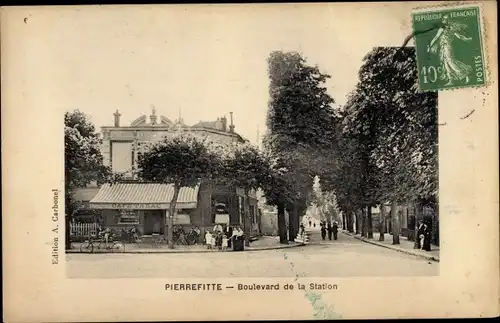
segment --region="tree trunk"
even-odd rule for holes
[[[347,217],[345,212],[342,212],[342,228],[344,231],[347,230]]]
[[[297,207],[295,211],[296,212],[295,225],[295,232],[294,239],[299,233],[301,221],[302,216],[301,215],[299,212],[299,208]]]
[[[385,221],[386,215],[385,208],[384,204],[381,204],[380,208],[379,217],[379,241],[384,241],[385,231]]]
[[[288,240],[290,241],[294,241],[296,237],[296,232],[295,228],[297,220],[297,207],[294,203],[289,213],[289,217],[288,236]]]
[[[250,236],[251,222],[249,216],[250,216],[249,209],[249,198],[248,194],[249,194],[248,190],[245,190],[244,203],[244,217],[243,221],[244,231],[244,242],[247,247],[250,245]]]
[[[391,210],[392,230],[393,240],[392,244],[400,244],[400,240],[399,238],[400,232],[400,228],[399,211],[396,202],[393,200],[391,204]]]
[[[284,203],[278,203],[277,207],[278,217],[278,229],[280,241],[281,244],[288,244],[287,233],[286,223],[285,214],[285,208]]]
[[[354,231],[353,222],[354,216],[353,218],[353,213],[350,209],[347,213],[348,228],[347,226],[347,228],[348,232],[353,233]]]
[[[415,238],[414,245],[414,249],[419,249],[420,247],[420,240],[418,236],[418,233],[419,221],[422,221],[423,217],[422,219],[423,212],[421,203],[419,203],[418,200],[415,204],[415,219],[414,238]]]
[[[368,239],[373,239],[373,230],[372,213],[372,209],[371,205],[367,207],[367,225],[368,235]]]
[[[171,250],[172,249],[174,248],[173,235],[173,220],[175,212],[176,206],[177,201],[180,189],[180,185],[174,184],[174,193],[171,202],[170,201],[169,213],[167,216],[167,236],[168,246]]]
[[[358,209],[354,211],[356,221],[355,232],[356,236],[357,234],[361,234],[362,226],[362,222],[361,224],[362,218]]]
[[[367,235],[367,217],[364,208],[362,208],[360,212],[361,212],[361,224],[362,226],[361,231],[361,235],[362,237],[366,237]]]

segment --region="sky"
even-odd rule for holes
[[[332,76],[327,84],[328,92],[340,106],[346,102],[346,96],[355,86],[363,57],[375,46],[400,44],[409,32],[410,12],[401,13],[401,5],[388,6],[369,4],[354,6],[347,4],[293,4],[261,5],[171,6],[97,7],[70,8],[31,17],[33,21],[39,20],[44,26],[43,46],[51,66],[51,94],[56,97],[55,104],[64,111],[78,109],[89,114],[97,127],[113,125],[113,112],[118,109],[121,114],[121,125],[127,125],[142,114],[150,115],[153,104],[159,115],[164,115],[172,120],[181,115],[187,125],[192,125],[200,121],[213,120],[233,112],[236,131],[253,143],[257,142],[257,130],[262,135],[265,131],[269,84],[266,59],[271,51],[278,50],[300,52],[310,65],[318,65],[321,71]]]

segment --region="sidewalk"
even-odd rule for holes
[[[379,241],[380,234],[377,232],[373,232],[373,239],[368,239],[343,230],[341,232],[354,238],[362,241],[368,243],[382,247],[409,254],[428,259],[434,261],[439,262],[440,251],[438,246],[431,245],[431,251],[426,251],[414,249],[414,242],[409,240],[405,237],[400,237],[400,245],[392,245],[392,235],[388,234],[384,235],[385,241]]]
[[[221,252],[219,249],[207,249],[206,245],[181,245],[183,246],[176,245],[174,249],[169,249],[167,245],[158,245],[154,246],[150,244],[142,243],[130,244],[132,243],[126,243],[124,253],[212,253]],[[249,247],[245,247],[245,251],[256,251],[289,248],[303,246],[303,243],[291,242],[287,245],[279,244],[279,237],[269,236],[263,236],[256,240],[251,242]],[[65,252],[67,253],[81,253],[80,248],[81,243],[76,243],[72,243],[72,249]],[[118,253],[111,250],[99,249],[95,248],[93,253]],[[232,252],[231,248],[226,252]]]

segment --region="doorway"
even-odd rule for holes
[[[144,235],[160,234],[164,234],[165,227],[164,222],[164,211],[160,210],[155,210],[153,211],[144,211]]]

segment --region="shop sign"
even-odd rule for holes
[[[97,209],[106,209],[127,210],[164,210],[168,208],[169,204],[167,203],[111,203],[107,203],[105,204],[92,204],[91,207]]]

